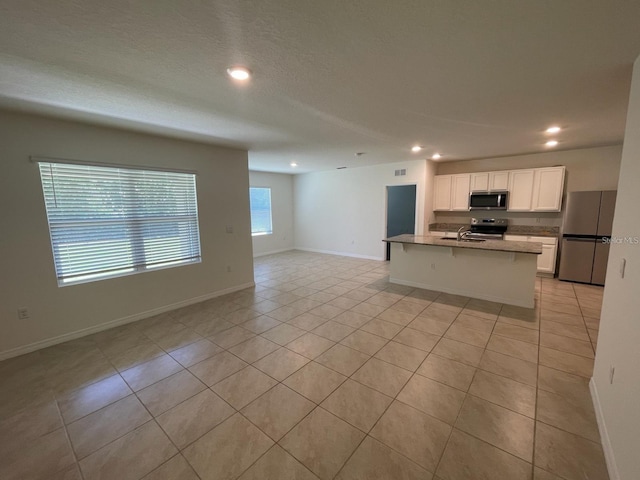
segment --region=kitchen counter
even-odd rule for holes
[[[383,241],[393,243],[424,245],[429,245],[445,247],[467,248],[470,249],[532,254],[538,255],[542,253],[542,244],[537,242],[495,240],[475,241],[458,241],[455,239],[444,239],[439,236],[419,236],[408,234],[404,234],[384,239]]]
[[[390,271],[390,282],[410,286],[528,308],[534,308],[535,283],[537,268],[537,260],[542,251],[542,243],[530,242],[495,240],[487,240],[483,242],[467,242],[433,236],[399,235],[383,240],[391,244]]]

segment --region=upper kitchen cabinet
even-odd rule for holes
[[[433,206],[434,210],[446,211],[451,210],[451,199],[452,179],[452,175],[440,175],[434,177],[434,199]]]
[[[508,190],[509,184],[509,171],[500,171],[496,172],[489,172],[489,190],[493,191],[494,190]]]
[[[489,191],[489,172],[483,172],[481,173],[475,173],[471,174],[470,185],[470,191],[474,192],[475,191]]]
[[[454,175],[440,175],[434,177],[434,210],[439,211],[469,211],[469,198],[471,174],[456,174]]]
[[[552,212],[561,210],[563,188],[564,184],[565,167],[552,167],[548,168],[535,169],[534,184],[532,202],[532,211],[545,211]]]
[[[451,210],[458,211],[469,211],[469,206],[470,180],[471,175],[469,174],[452,175],[451,202]]]
[[[471,174],[470,187],[470,191],[485,191],[508,190],[509,171],[499,171],[495,172],[484,172]]]
[[[565,166],[530,169],[445,175],[434,176],[434,211],[465,211],[469,209],[469,193],[473,191],[494,191],[505,190],[509,191],[508,211],[519,212],[554,212],[561,211],[564,182]]]
[[[531,170],[514,170],[509,173],[509,188],[508,211],[531,211],[535,172],[532,168]]]

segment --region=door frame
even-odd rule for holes
[[[415,182],[410,182],[390,184],[385,184],[383,187],[383,208],[382,239],[387,238],[388,201],[388,187],[410,186],[413,185],[416,187],[415,203],[416,202],[415,208],[414,229],[415,235],[419,235],[422,233],[420,228],[419,215],[423,209],[420,209],[420,183],[413,181]],[[382,259],[386,261],[387,246],[386,242],[383,242],[382,251]]]

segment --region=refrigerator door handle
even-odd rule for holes
[[[594,242],[597,240],[594,238],[584,238],[568,237],[564,237],[563,240],[570,242]]]

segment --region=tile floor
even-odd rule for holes
[[[537,280],[537,308],[530,310],[388,284],[386,263],[291,251],[255,260],[256,287],[73,341],[0,363],[0,479],[17,479],[279,479],[422,479],[596,480],[608,477],[588,388],[597,340],[602,288],[542,279]]]

